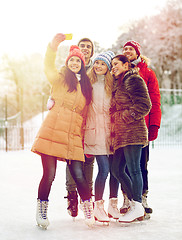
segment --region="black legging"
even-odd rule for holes
[[[48,200],[52,184],[55,178],[57,165],[57,157],[56,157],[43,154],[41,155],[43,170],[43,175],[39,185],[38,194],[38,198],[41,200]],[[74,160],[69,164],[68,165],[69,169],[72,176],[77,185],[77,188],[80,196],[83,201],[91,198],[91,194],[89,190],[89,187],[84,175],[83,170],[83,162],[75,160]],[[70,162],[69,160],[68,163]]]

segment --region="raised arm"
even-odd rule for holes
[[[59,79],[59,73],[55,65],[55,63],[56,55],[59,44],[65,40],[65,35],[61,33],[59,33],[55,35],[52,40],[48,45],[47,50],[45,55],[44,66],[44,70],[48,80],[51,84],[52,85],[54,81],[55,81]]]

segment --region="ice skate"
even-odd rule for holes
[[[130,208],[127,213],[124,214],[120,216],[119,221],[119,222],[124,223],[130,223],[136,220],[142,221],[143,219],[144,221],[144,212],[145,212],[143,207],[142,204],[142,203],[135,201],[131,201]]]
[[[118,198],[110,198],[109,201],[108,211],[108,215],[109,217],[117,220],[118,218],[119,220],[120,214],[120,213],[117,206],[118,204]]]
[[[83,201],[82,208],[83,206],[83,212],[84,214],[86,226],[87,224],[90,228],[91,227],[93,226],[95,222],[93,208],[93,203],[91,199]]]
[[[123,205],[120,209],[120,212],[121,214],[125,213],[129,210],[130,206],[130,201],[125,193],[123,193],[123,199],[124,197]]]
[[[100,201],[95,201],[94,208],[94,216],[96,221],[104,223],[104,224],[109,225],[110,219],[106,213],[104,209],[104,200],[98,200]]]
[[[41,228],[46,230],[49,224],[49,221],[47,217],[48,201],[42,201],[39,199],[37,199],[37,204],[36,217],[37,225]]]
[[[142,204],[145,210],[145,219],[150,219],[150,215],[153,211],[152,208],[149,207],[147,201],[147,197],[148,191],[146,191],[142,196]]]
[[[77,218],[78,212],[78,196],[76,191],[72,191],[68,192],[68,193],[67,197],[64,198],[67,198],[68,206],[67,208],[69,215],[73,217],[73,219],[74,221],[76,216]]]

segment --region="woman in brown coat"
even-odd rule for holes
[[[56,174],[57,160],[66,161],[73,178],[76,182],[78,191],[84,204],[83,207],[86,224],[91,225],[94,223],[93,210],[93,204],[91,201],[91,194],[83,172],[84,152],[83,153],[82,139],[83,133],[82,129],[87,107],[91,101],[92,97],[92,88],[85,69],[85,59],[83,54],[80,50],[78,46],[71,46],[68,57],[67,57],[65,66],[58,72],[55,66],[56,51],[60,43],[65,40],[65,34],[59,33],[54,37],[52,41],[48,46],[45,58],[45,72],[48,79],[52,86],[52,92],[51,96],[55,103],[51,110],[48,113],[37,135],[34,143],[32,147],[32,151],[40,155],[42,160],[43,172],[43,176],[40,183],[38,191],[37,210],[36,220],[39,226],[45,228],[50,224],[47,218],[48,197]]]
[[[112,149],[114,152],[113,160],[111,169],[113,174],[122,185],[130,201],[130,210],[119,218],[119,222],[131,222],[137,219],[142,220],[144,216],[144,209],[142,205],[142,195],[143,183],[140,165],[140,159],[142,147],[146,146],[148,143],[148,131],[146,126],[144,117],[147,115],[151,107],[151,103],[146,85],[143,79],[141,78],[136,69],[131,69],[130,62],[126,56],[122,55],[118,55],[113,58],[112,63],[112,72],[115,78],[111,102],[111,125]],[[131,178],[126,174],[125,169],[127,165]]]

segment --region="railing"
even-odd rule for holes
[[[161,95],[161,99],[162,119],[158,137],[152,144],[153,147],[174,146],[178,147],[182,147],[182,90],[176,90],[160,89]],[[0,150],[4,151],[8,151],[26,149],[31,149],[32,144],[38,131],[42,121],[45,116],[45,113],[41,113],[38,120],[36,124],[35,123],[25,124],[23,126],[19,125],[18,126],[12,125],[8,125],[8,124],[0,126]],[[23,143],[22,140],[22,133],[23,135]]]
[[[30,149],[34,139],[38,131],[39,127],[23,127],[24,139],[23,145],[21,139],[21,135],[22,127],[20,126],[9,126],[6,128],[2,127],[1,129],[0,136],[0,150],[10,151],[15,150],[17,150]]]
[[[160,89],[161,97],[161,103],[162,115],[161,126],[159,130],[159,134],[157,140],[153,141],[153,146],[160,147],[165,146],[169,146],[182,147],[182,90],[180,89]]]

